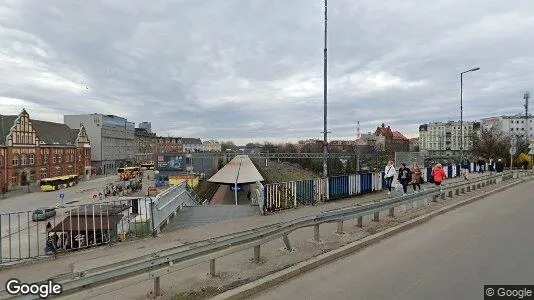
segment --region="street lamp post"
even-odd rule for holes
[[[463,160],[463,133],[463,74],[470,72],[478,71],[481,68],[477,67],[460,73],[460,111],[461,115],[460,124],[460,160]]]

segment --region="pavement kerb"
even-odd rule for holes
[[[344,257],[389,237],[427,222],[435,217],[446,213],[479,200],[488,196],[505,190],[520,184],[534,179],[531,177],[527,177],[479,195],[474,196],[460,202],[449,205],[391,228],[386,229],[376,234],[368,236],[364,238],[306,261],[297,264],[293,266],[231,290],[229,290],[210,299],[217,300],[230,300],[244,299],[284,282],[285,281],[333,261]]]

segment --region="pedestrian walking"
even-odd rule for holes
[[[438,185],[440,189],[440,193],[443,189],[442,184],[443,180],[447,178],[447,176],[444,170],[443,169],[442,165],[438,163],[433,169],[432,172],[434,183],[437,187]]]
[[[387,165],[384,170],[385,176],[384,174],[386,188],[388,189],[387,195],[390,195],[391,193],[392,187],[392,183],[394,178],[396,174],[396,170],[393,164],[393,161],[389,161]]]
[[[421,169],[417,163],[415,163],[413,164],[412,175],[412,180],[411,182],[414,192],[417,192],[421,190],[422,173]]]
[[[479,159],[477,163],[478,165],[478,172],[482,174],[483,172],[484,174],[484,170],[485,162],[482,158],[480,159]]]
[[[407,187],[409,183],[410,182],[411,182],[412,173],[410,169],[407,167],[405,163],[402,163],[400,168],[399,169],[397,181],[402,185],[403,191],[403,195],[406,195],[407,193]]]
[[[465,157],[461,162],[461,173],[465,180],[468,181],[468,179],[467,175],[469,171],[469,167],[470,163]]]

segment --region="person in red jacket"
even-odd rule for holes
[[[437,164],[434,168],[432,172],[433,178],[435,185],[440,187],[440,191],[442,191],[442,187],[441,184],[443,180],[447,178],[446,174],[441,164]]]

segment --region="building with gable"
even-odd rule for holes
[[[392,131],[389,125],[387,128],[383,122],[382,125],[375,130],[375,136],[384,138],[380,138],[382,145],[380,145],[381,149],[386,151],[388,153],[394,155],[395,152],[408,152],[410,148],[410,143],[409,139],[404,136],[403,134],[398,131]]]
[[[91,148],[90,141],[84,126],[80,124],[79,128],[73,129],[64,124],[37,120],[32,120],[24,108],[19,115],[0,115],[0,186],[9,190],[19,186],[35,184],[43,178],[74,174],[89,176],[91,172]]]

